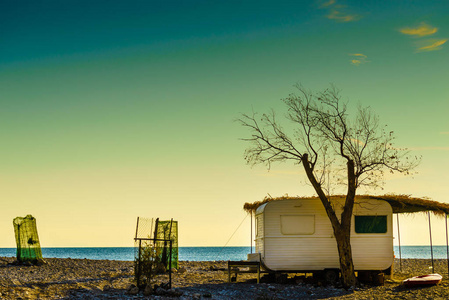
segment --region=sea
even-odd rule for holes
[[[44,258],[62,258],[83,259],[106,260],[110,260],[133,261],[135,254],[135,248],[131,247],[73,247],[67,248],[60,247],[56,248],[42,248],[42,254]],[[251,247],[179,247],[179,260],[184,261],[216,261],[239,260],[245,260],[251,251]],[[430,246],[402,246],[399,253],[399,246],[394,246],[395,258],[403,258],[431,259],[431,250]],[[447,259],[447,250],[446,246],[433,246],[433,259]],[[0,248],[0,257],[16,257],[16,248]]]

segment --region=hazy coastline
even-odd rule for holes
[[[135,247],[43,247],[42,252],[44,257],[59,258],[86,259],[102,260],[106,259],[110,260],[133,261],[135,253]],[[179,260],[188,261],[206,261],[229,260],[243,260],[247,258],[247,254],[251,252],[251,247],[247,246],[229,246],[225,247],[211,246],[193,246],[189,247],[178,247]],[[431,255],[430,246],[401,246],[401,257],[407,259],[430,259]],[[433,257],[436,259],[447,259],[447,249],[445,245],[433,246]],[[16,257],[16,248],[0,248],[0,257]],[[394,253],[396,258],[400,258],[398,246],[394,246]]]

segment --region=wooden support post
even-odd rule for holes
[[[400,266],[400,270],[402,273],[402,264],[401,249],[400,236],[399,219],[399,214],[397,214],[397,223],[398,235],[399,251]]]
[[[431,211],[428,211],[429,227],[430,244],[431,252],[431,257],[432,269],[432,273],[434,273],[434,266],[433,251],[432,238],[431,229],[430,212]]]
[[[447,275],[449,278],[449,243],[447,233],[447,214],[446,214],[444,219],[446,224],[446,249],[447,265]]]
[[[253,241],[253,222],[252,215],[252,211],[250,212],[251,226],[251,231],[250,244],[251,248],[250,252],[252,255],[253,251],[252,243]]]
[[[257,267],[257,282],[259,285],[260,281],[260,264],[258,264]]]

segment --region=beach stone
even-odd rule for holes
[[[95,288],[90,289],[90,293],[91,292],[98,295],[98,294],[102,294],[103,292],[103,290],[97,287],[93,287]]]
[[[137,295],[139,292],[139,288],[135,285],[134,284],[130,284],[127,289],[128,294],[133,295]]]
[[[161,296],[166,294],[166,290],[161,287],[159,287],[155,290],[155,294]]]
[[[192,295],[192,299],[200,299],[201,298],[201,294],[197,293],[195,293]]]
[[[168,290],[169,287],[169,283],[167,282],[168,283],[163,283],[159,286],[165,290]]]
[[[168,296],[175,297],[179,297],[183,295],[183,292],[179,290],[175,289],[170,289],[166,291],[166,293]]]
[[[210,268],[210,271],[217,271],[221,269],[216,265],[211,265],[213,266],[210,266],[209,270]]]
[[[131,295],[136,295],[140,292],[139,291],[138,287],[135,287],[131,289],[131,291],[130,289],[128,293]]]
[[[153,293],[153,289],[150,284],[147,284],[145,287],[145,288],[143,292],[144,295],[147,296],[152,295]]]
[[[212,298],[212,294],[209,292],[207,292],[202,295],[204,298]]]
[[[187,272],[187,269],[183,267],[181,267],[178,269],[178,273],[182,274]]]

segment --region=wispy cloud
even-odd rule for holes
[[[356,59],[352,59],[351,62],[351,64],[358,66],[363,63],[361,62],[363,61]]]
[[[360,16],[355,14],[349,14],[336,9],[332,9],[328,15],[327,14],[326,18],[337,21],[338,22],[348,22],[355,21],[360,19]]]
[[[358,66],[367,62],[368,62],[367,57],[366,55],[359,53],[356,53],[352,54],[348,54],[350,55],[352,59],[350,60],[352,65]]]
[[[323,8],[328,7],[334,4],[335,4],[336,1],[334,0],[330,0],[328,1],[327,1],[323,3],[322,3],[320,7]]]
[[[431,146],[427,147],[411,147],[408,149],[413,150],[436,150],[445,151],[449,151],[449,147],[442,147],[434,146]]]
[[[319,1],[320,5],[319,4],[319,8],[324,9],[328,11],[328,13],[325,17],[331,20],[333,20],[337,22],[350,22],[359,20],[362,16],[349,12],[347,6],[338,4],[336,0],[328,0],[324,2],[323,1]]]
[[[447,39],[429,39],[418,44],[422,45],[416,50],[419,52],[433,51],[442,49],[442,45],[446,43],[449,40]]]
[[[281,176],[285,176],[288,175],[288,176],[301,174],[301,172],[299,171],[295,171],[279,170],[273,171],[275,170],[270,170],[269,172],[263,171],[265,172],[260,172],[257,174],[258,176],[267,177]]]
[[[437,27],[433,27],[423,22],[416,28],[407,27],[400,29],[400,32],[404,34],[413,36],[417,37],[421,37],[435,34],[438,30],[438,28]]]
[[[442,49],[442,45],[446,43],[449,39],[434,38],[430,38],[424,39],[422,38],[428,36],[433,35],[438,32],[438,28],[434,27],[422,22],[419,26],[415,27],[405,27],[399,30],[403,34],[411,36],[419,39],[415,43],[417,53],[421,52],[425,52],[434,51]]]

